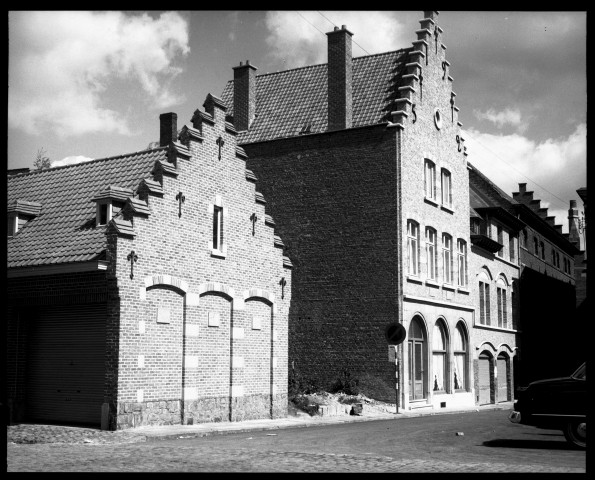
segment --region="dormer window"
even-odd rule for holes
[[[7,224],[7,236],[12,237],[28,222],[40,214],[41,204],[34,202],[32,202],[17,200],[8,205]]]
[[[123,207],[127,198],[132,197],[133,193],[132,190],[114,186],[108,186],[95,197],[91,200],[96,202],[96,225],[98,226],[107,225],[112,218],[118,214],[118,213]]]

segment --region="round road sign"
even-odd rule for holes
[[[388,325],[385,330],[385,337],[388,343],[392,345],[397,345],[403,342],[406,337],[406,333],[405,329],[402,324],[394,322]]]

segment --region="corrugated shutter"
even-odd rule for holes
[[[479,357],[478,367],[479,369],[479,405],[491,403],[490,388],[490,361],[488,357]]]
[[[508,400],[508,388],[507,383],[508,371],[506,359],[502,358],[498,358],[497,361],[498,383],[498,402],[504,402]]]
[[[89,305],[64,305],[43,307],[30,322],[27,370],[27,406],[26,415],[29,420],[38,420],[62,423],[100,425],[103,399],[105,375],[106,323],[106,304],[91,304]]]

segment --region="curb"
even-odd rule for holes
[[[267,431],[273,430],[318,427],[339,424],[379,421],[398,420],[428,416],[460,414],[469,413],[477,413],[481,411],[509,410],[513,405],[507,404],[500,406],[495,405],[487,407],[480,407],[472,409],[437,412],[432,411],[415,413],[409,413],[405,415],[393,413],[385,416],[371,417],[361,417],[349,418],[349,420],[341,420],[342,416],[328,416],[328,420],[317,422],[316,421],[283,425],[244,427],[220,430],[214,430],[195,432],[183,432],[159,435],[160,434],[143,434],[146,442],[151,442],[165,440],[169,440],[199,438],[214,435],[221,435],[243,433]]]

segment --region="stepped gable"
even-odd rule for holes
[[[168,149],[162,147],[154,149],[81,163],[15,175],[7,178],[7,198],[9,204],[18,200],[24,200],[41,204],[40,214],[29,222],[13,237],[7,240],[7,268],[23,267],[94,260],[102,255],[106,245],[105,226],[96,226],[96,204],[91,200],[108,187],[112,186],[135,191],[143,178],[151,177],[151,172],[157,162],[166,162]]]
[[[238,144],[245,144],[306,134],[326,132],[328,119],[327,106],[327,64],[319,64],[280,72],[256,75],[256,106],[255,117],[248,130],[238,132]],[[357,127],[385,122],[395,106],[395,99],[399,97],[397,89],[401,83],[400,76],[405,69],[407,54],[413,48],[408,48],[385,53],[353,58],[352,109],[352,126]],[[234,80],[229,80],[221,96],[222,102],[229,106],[226,113],[233,118]]]

